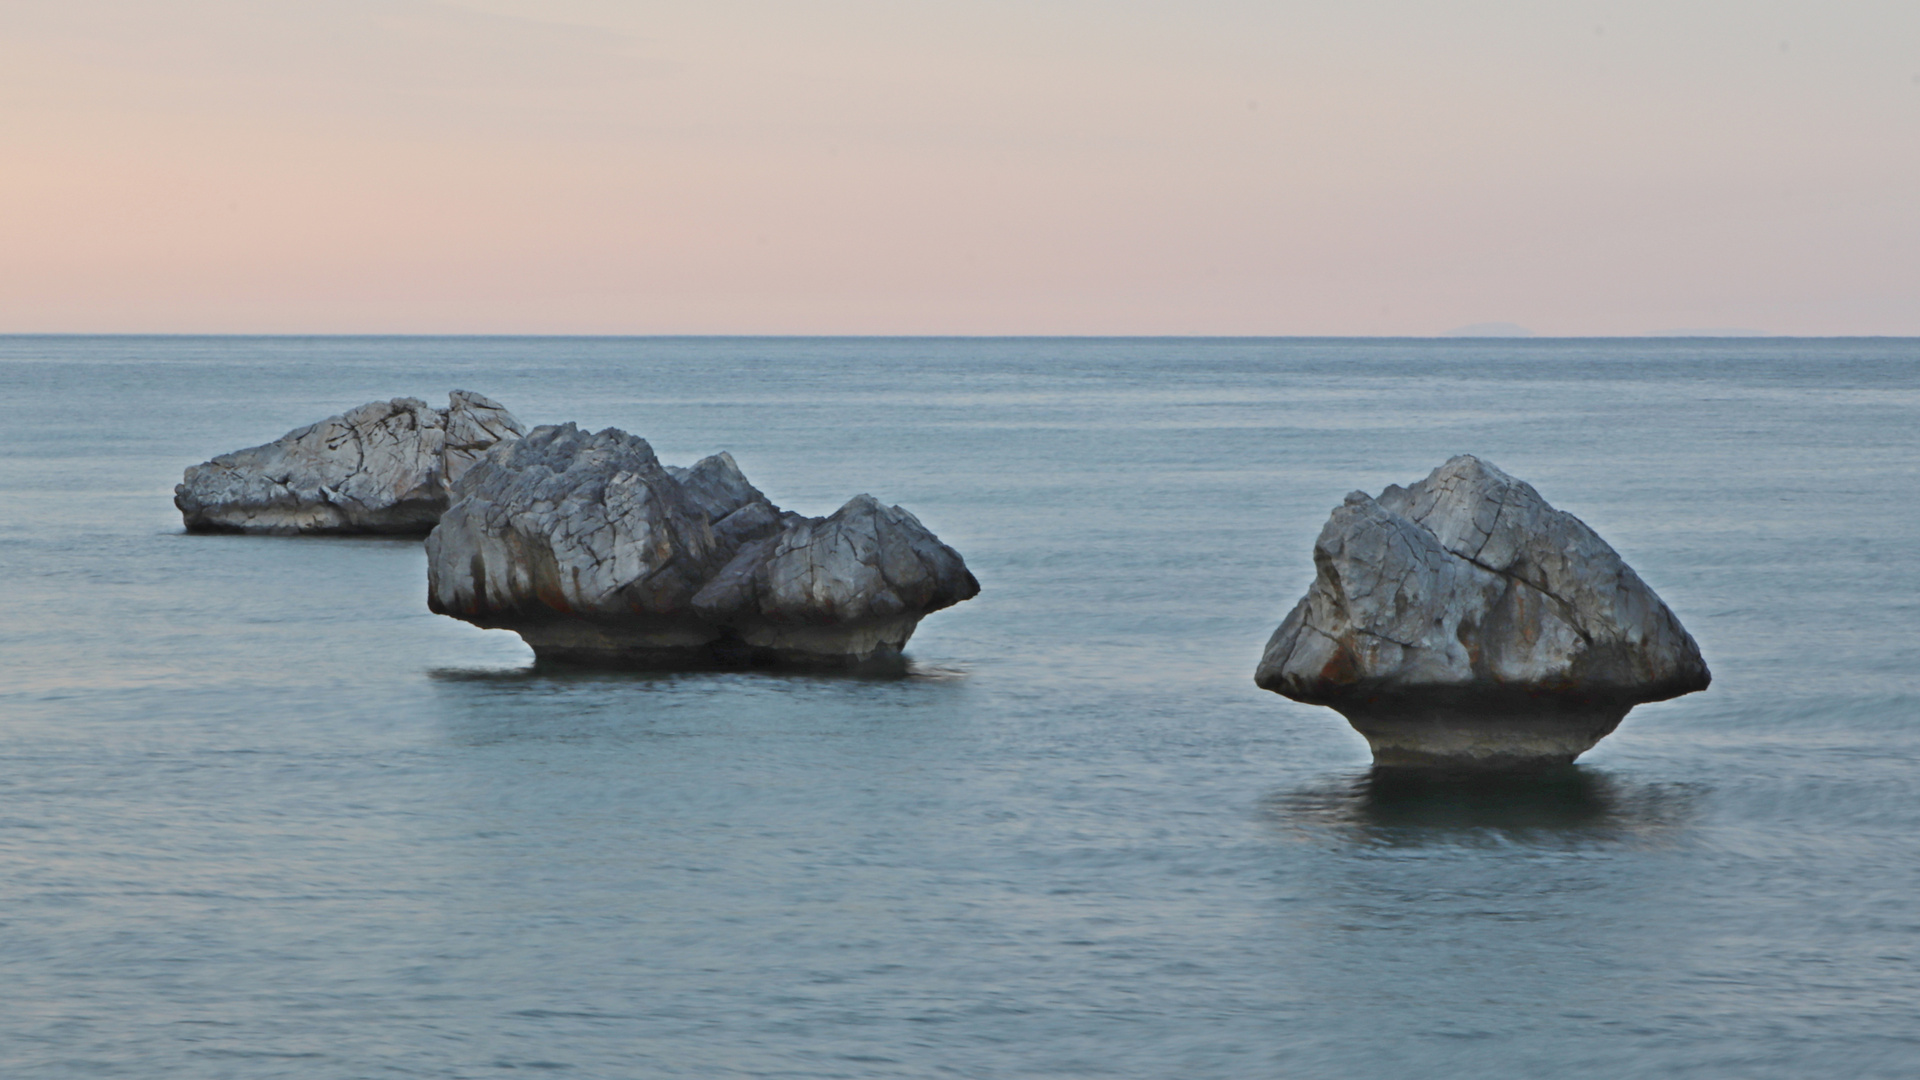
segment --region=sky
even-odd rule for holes
[[[1509,322],[1555,336],[1740,328],[1785,334],[1920,334],[1920,3],[1859,1],[1181,0],[685,0],[3,0],[0,4],[0,332],[1434,335],[1471,323]]]

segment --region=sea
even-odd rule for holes
[[[0,337],[0,1077],[96,1077],[1279,1078],[1876,1078],[1920,1075],[1920,339],[1608,339],[1602,340],[195,337]],[[493,396],[530,425],[570,421],[643,435],[668,464],[723,450],[781,507],[824,515],[861,492],[907,508],[968,560],[982,594],[921,623],[904,678],[743,671],[651,674],[542,668],[516,636],[429,614],[419,540],[186,535],[170,498],[184,468],[372,400],[414,395],[440,405],[455,387]],[[1714,670],[1710,691],[1640,708],[1571,770],[1482,779],[1374,774],[1365,744],[1337,714],[1257,690],[1251,676],[1266,639],[1311,580],[1313,539],[1347,492],[1410,483],[1459,452],[1489,459],[1597,529],[1676,611]]]

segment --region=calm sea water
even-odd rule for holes
[[[1920,341],[753,340],[8,338],[0,352],[0,1076],[23,1077],[488,1077],[533,1068],[599,1077],[1896,1077],[1920,1067]],[[724,447],[779,504],[816,515],[863,491],[906,506],[966,556],[985,592],[922,623],[904,681],[729,673],[660,677],[537,671],[519,639],[428,614],[418,542],[185,536],[168,500],[183,467],[369,400],[458,388],[494,395],[527,421],[622,426],[680,464]],[[1639,709],[1569,776],[1498,784],[1392,784],[1370,777],[1365,745],[1336,715],[1256,690],[1250,676],[1264,640],[1311,578],[1311,539],[1348,490],[1410,482],[1458,451],[1484,455],[1596,527],[1665,598],[1699,640],[1717,677],[1709,693]]]

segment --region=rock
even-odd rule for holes
[[[455,390],[446,409],[437,409],[414,397],[371,403],[292,432],[271,443],[226,454],[187,470],[174,498],[189,531],[210,532],[426,534],[448,506],[450,487],[496,443],[523,435],[523,425],[501,406],[480,394]]]
[[[809,518],[779,509],[747,481],[730,455],[716,454],[687,469],[663,467],[646,441],[612,428],[591,435],[569,424],[543,427],[492,452],[457,483],[453,503],[427,541],[430,609],[485,627],[513,629],[541,659],[619,667],[682,668],[768,663],[837,667],[897,666],[905,643],[923,616],[976,595],[980,588],[960,557],[907,512],[861,494],[828,518]]]
[[[1542,764],[1570,762],[1616,728],[1632,706],[1706,689],[1711,678],[1697,645],[1670,610],[1607,543],[1576,517],[1551,507],[1531,486],[1470,455],[1462,454],[1408,489],[1390,485],[1377,500],[1355,491],[1334,512],[1315,543],[1316,580],[1271,638],[1256,672],[1256,685],[1296,700],[1335,708],[1367,739],[1378,764]]]

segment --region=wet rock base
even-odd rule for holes
[[[1523,695],[1520,700],[1445,700],[1393,698],[1333,705],[1369,743],[1376,766],[1453,770],[1511,770],[1568,765],[1616,729],[1632,707],[1631,703],[1570,697]]]
[[[881,675],[904,673],[908,667],[902,651],[918,620],[901,619],[867,626],[750,628],[744,632],[730,628],[698,627],[643,630],[575,621],[512,626],[533,650],[538,663],[639,671],[715,671],[753,669],[776,669]]]

